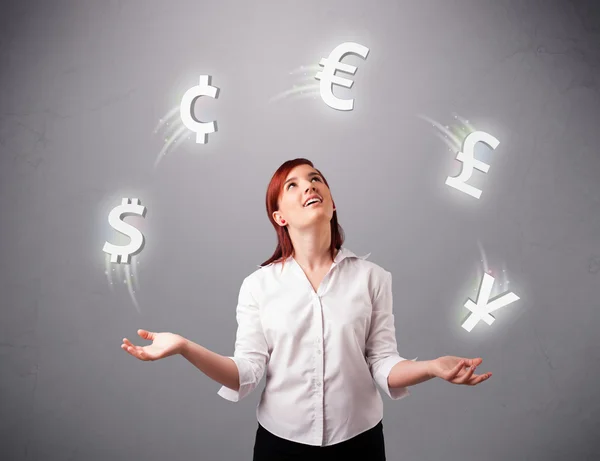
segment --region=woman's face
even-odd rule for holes
[[[325,184],[323,178],[315,169],[308,165],[299,165],[289,172],[284,183],[279,204],[279,210],[273,213],[273,217],[278,224],[284,226],[290,226],[297,229],[305,229],[321,222],[330,222],[333,216],[334,205],[329,188]],[[310,201],[315,196],[317,200]]]

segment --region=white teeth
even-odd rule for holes
[[[321,202],[321,200],[317,198],[313,198],[306,202],[307,203],[303,206],[306,207],[315,202]]]

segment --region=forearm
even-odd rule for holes
[[[236,391],[239,389],[239,373],[236,364],[229,358],[211,351],[202,346],[185,338],[180,354],[208,377],[229,388]]]
[[[431,365],[432,361],[420,361],[404,360],[399,362],[392,368],[388,377],[388,384],[390,388],[398,388],[412,386],[426,381],[435,377],[432,371]]]

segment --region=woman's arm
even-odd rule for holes
[[[220,358],[228,360],[236,367],[237,373],[229,384],[221,380],[223,387],[218,391],[218,395],[233,402],[237,402],[249,395],[257,386],[265,372],[269,354],[267,342],[262,327],[259,305],[253,294],[251,277],[245,278],[240,289],[236,311],[237,328],[234,355],[225,357],[219,356],[219,361],[225,364]],[[226,364],[220,370],[229,370],[230,365]],[[224,375],[228,378],[230,377],[225,371]]]
[[[388,385],[392,388],[402,388],[423,382],[433,378],[441,378],[451,383],[468,385],[472,386],[478,384],[492,376],[492,373],[487,373],[480,375],[474,373],[477,368],[482,362],[482,358],[464,358],[453,356],[444,356],[433,360],[417,362],[415,361],[408,361],[397,363],[392,369],[388,378]]]
[[[225,399],[236,402],[242,399],[254,390],[264,374],[269,355],[268,348],[261,324],[258,305],[252,294],[250,280],[248,276],[243,282],[239,293],[236,311],[236,317],[238,325],[236,336],[234,356],[223,356],[207,349],[189,340],[184,340],[181,350],[181,354],[207,376],[223,385],[218,394]]]
[[[392,275],[387,272],[379,288],[379,292],[374,301],[373,307],[371,328],[366,348],[366,357],[375,381],[380,385],[392,399],[396,400],[409,394],[408,387],[424,382],[437,377],[456,384],[475,385],[489,378],[492,374],[475,375],[474,370],[482,363],[482,358],[464,358],[453,356],[445,356],[432,360],[425,361],[407,360],[398,355],[393,314]]]
[[[392,274],[385,270],[379,283],[378,290],[373,301],[370,329],[366,343],[366,360],[374,380],[391,399],[397,400],[410,394],[407,386],[399,387],[390,385],[389,377],[392,369],[396,368],[401,362],[413,362],[400,356],[398,352],[395,331],[393,308],[392,281]]]
[[[419,361],[405,360],[394,365],[388,377],[388,384],[390,388],[402,388],[412,386],[429,380],[435,377],[432,371],[432,361]]]
[[[236,364],[229,358],[213,352],[198,344],[190,340],[184,338],[180,352],[182,356],[210,378],[227,387],[235,391],[239,391],[239,373]]]

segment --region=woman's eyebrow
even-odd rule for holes
[[[312,172],[308,174],[308,177],[316,176],[320,176],[320,174],[316,172]],[[284,182],[284,185],[291,181],[299,179],[297,177],[293,177],[291,178],[290,178]]]

